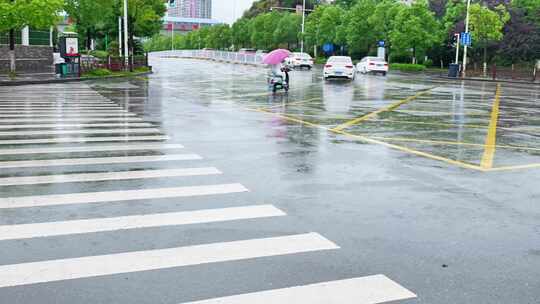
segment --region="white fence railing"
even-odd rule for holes
[[[194,58],[208,59],[212,60],[221,61],[240,64],[244,64],[263,65],[262,61],[265,54],[263,53],[251,54],[253,53],[243,53],[223,51],[207,50],[177,50],[175,51],[163,51],[154,53],[161,57]]]

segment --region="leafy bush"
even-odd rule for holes
[[[425,70],[426,68],[426,66],[421,64],[411,64],[397,63],[393,63],[395,64],[390,64],[390,69],[402,71],[407,72],[420,72]]]
[[[433,66],[433,60],[429,59],[428,59],[424,61],[423,64],[426,68],[434,67]]]
[[[110,54],[106,51],[96,50],[92,51],[91,50],[90,55],[91,55],[98,58],[104,59],[108,57],[109,55]]]
[[[85,73],[84,76],[93,77],[100,77],[109,76],[113,74],[110,70],[106,69],[96,69]]]

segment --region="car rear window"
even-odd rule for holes
[[[328,62],[339,63],[352,63],[352,60],[350,58],[344,57],[333,57],[335,58],[330,58]]]

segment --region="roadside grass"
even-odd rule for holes
[[[117,77],[126,76],[134,76],[138,74],[151,71],[152,70],[148,67],[141,67],[133,69],[133,72],[125,71],[109,71],[111,70],[101,68],[86,72],[80,77],[82,78],[99,77],[109,77],[113,76]]]
[[[426,70],[426,66],[421,64],[411,64],[398,63],[394,63],[390,64],[390,70],[396,70],[404,72],[421,72]]]

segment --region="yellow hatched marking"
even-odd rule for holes
[[[502,85],[498,84],[493,104],[490,122],[487,133],[484,148],[484,153],[482,157],[481,164],[482,169],[490,169],[493,167],[493,163],[496,147],[496,143],[497,127],[499,116],[500,99],[501,93],[501,86]]]
[[[378,110],[357,118],[344,123],[332,129],[332,131],[341,131],[359,123],[363,121],[368,120],[384,112],[391,111],[401,106],[402,105],[414,100],[421,96],[426,94],[435,88],[434,87],[429,89],[421,91],[414,95]]]

